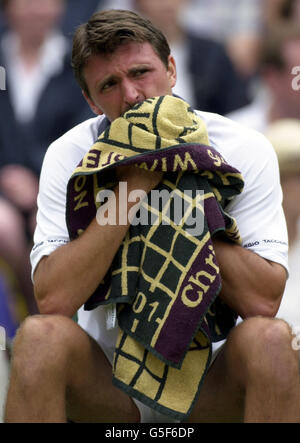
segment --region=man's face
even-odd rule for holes
[[[84,69],[84,76],[91,97],[84,94],[93,111],[98,115],[105,114],[111,122],[138,103],[154,96],[171,95],[176,82],[176,71],[174,59],[170,56],[169,59],[168,69],[164,64],[149,43],[139,43],[129,42],[122,45],[111,55],[98,55],[90,57],[88,62]]]

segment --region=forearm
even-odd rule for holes
[[[84,304],[100,283],[109,268],[113,258],[126,233],[126,226],[119,227],[110,232],[106,228],[101,232],[95,219],[86,231],[77,239],[64,246],[60,247],[49,256],[42,259],[37,269],[35,279],[35,295],[41,313],[48,314],[55,313],[72,317],[79,307]]]
[[[280,304],[286,281],[286,270],[279,264],[268,261],[251,251],[241,247],[241,246],[218,239],[214,239],[213,242],[217,260],[219,264],[222,280],[222,289],[220,295],[224,302],[240,315],[243,318],[258,315],[271,316],[275,316]]]
[[[129,203],[120,206],[127,213],[119,215],[119,187],[116,187],[113,202],[116,213],[116,224],[99,224],[96,217],[85,231],[75,240],[66,245],[59,248],[50,255],[41,260],[35,273],[35,294],[40,312],[46,314],[57,313],[71,317],[89,298],[103,279],[109,268],[129,228],[128,213],[137,202]],[[159,182],[159,176],[149,175],[135,169],[133,177],[128,180],[127,189],[128,195],[132,190],[139,189],[148,192]],[[122,224],[118,224],[118,220],[122,220]]]

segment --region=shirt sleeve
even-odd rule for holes
[[[244,191],[228,205],[227,210],[236,220],[242,237],[244,247],[253,251],[268,260],[279,263],[288,270],[288,236],[285,218],[282,207],[282,191],[280,183],[279,167],[276,155],[272,146],[263,135],[251,130],[249,141],[241,150],[237,167],[243,173],[245,180],[245,184]]]
[[[56,248],[69,242],[69,237],[65,217],[66,191],[67,181],[72,170],[67,170],[62,158],[57,154],[58,150],[56,145],[54,144],[49,147],[44,160],[40,178],[40,182],[38,198],[37,226],[34,235],[34,245],[30,255],[32,270],[32,280],[37,265],[43,256],[50,255]]]
[[[103,116],[97,116],[81,123],[73,128],[51,144],[48,149],[44,158],[40,179],[38,199],[37,225],[34,236],[34,245],[30,255],[32,270],[32,279],[33,281],[34,272],[39,262],[43,256],[48,256],[59,247],[66,244],[70,241],[66,221],[66,200],[67,186],[69,179],[86,152],[93,143],[97,139]]]

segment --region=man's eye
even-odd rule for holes
[[[135,76],[139,76],[144,74],[149,71],[147,70],[149,69],[143,68],[145,69],[142,69],[135,71]]]
[[[111,81],[106,83],[102,86],[101,90],[104,91],[114,86],[115,82],[113,81]]]

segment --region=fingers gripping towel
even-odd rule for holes
[[[137,105],[112,123],[100,136],[74,172],[68,184],[67,201],[67,223],[71,240],[75,239],[85,230],[97,213],[102,201],[101,193],[114,189],[117,184],[115,169],[120,166],[131,165],[151,171],[164,171],[164,176],[158,187],[144,198],[124,240],[117,253],[109,271],[100,285],[85,305],[85,309],[91,310],[100,304],[117,304],[118,322],[120,330],[113,363],[113,382],[129,394],[155,409],[180,420],[186,419],[193,407],[211,358],[211,343],[225,338],[235,323],[236,315],[217,297],[221,287],[221,280],[212,242],[212,235],[222,231],[230,241],[241,242],[236,222],[224,210],[227,203],[243,189],[243,180],[239,172],[228,164],[217,151],[210,147],[205,124],[183,100],[170,95],[147,100]]]

